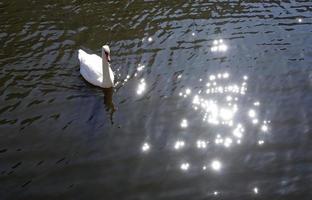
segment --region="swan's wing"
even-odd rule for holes
[[[89,54],[84,51],[80,49],[79,48],[78,54],[78,58],[80,62],[80,72],[85,79],[93,84],[97,85],[101,83],[96,83],[93,81],[97,80],[100,81],[102,76],[102,59],[98,56],[94,54]]]
[[[78,58],[80,62],[80,72],[81,74],[84,78],[85,79],[92,84],[97,86],[106,88],[113,87],[114,83],[114,76],[113,72],[110,67],[110,64],[108,64],[109,71],[108,74],[103,74],[103,67],[102,58],[94,54],[89,54],[80,49],[79,51],[78,49]]]
[[[85,65],[89,68],[93,70],[98,73],[101,73],[102,75],[102,58],[95,54],[89,54],[80,49],[78,52],[78,57],[80,61],[81,65],[83,63]]]

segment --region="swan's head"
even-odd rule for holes
[[[108,45],[104,45],[103,47],[102,45],[102,55],[103,53],[102,57],[104,60],[104,57],[109,64],[111,62],[110,53],[110,49]]]

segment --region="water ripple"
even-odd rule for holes
[[[311,0],[277,1],[198,1],[194,2],[178,1],[79,1],[75,0],[55,1],[11,1],[5,0],[0,2],[0,103],[1,159],[7,161],[0,168],[1,184],[8,193],[4,195],[10,199],[28,199],[32,196],[65,195],[69,191],[75,191],[78,185],[107,197],[107,192],[116,199],[124,199],[122,194],[134,199],[144,196],[148,198],[157,191],[158,198],[199,199],[210,197],[251,199],[257,196],[268,199],[308,193],[306,183],[311,182],[310,144],[311,116],[311,39]],[[117,81],[114,96],[110,96],[117,104],[117,110],[113,117],[107,110],[103,91],[88,84],[80,76],[76,49],[83,48],[99,55],[103,43],[109,43],[112,53],[112,66]],[[240,88],[246,74],[248,74],[248,93]],[[222,82],[221,78],[226,71],[230,75],[232,82]],[[160,178],[165,174],[166,182]],[[240,112],[235,111],[235,103]],[[110,123],[114,116],[114,126]],[[211,84],[208,92],[207,84]],[[96,190],[100,184],[102,189]],[[240,87],[237,91],[235,84]]]

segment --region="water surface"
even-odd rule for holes
[[[311,135],[312,113],[312,36],[312,4],[310,0],[275,1],[96,1],[64,0],[60,1],[1,0],[0,5],[0,162],[0,199],[224,199],[312,199],[312,139]],[[113,90],[102,90],[89,84],[80,76],[77,50],[81,48],[91,53],[100,54],[101,46],[106,43],[110,45],[112,54],[112,67],[115,72],[116,86]]]

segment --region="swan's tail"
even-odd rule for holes
[[[80,61],[81,63],[83,59],[87,53],[81,49],[79,49],[78,52],[78,58]]]

